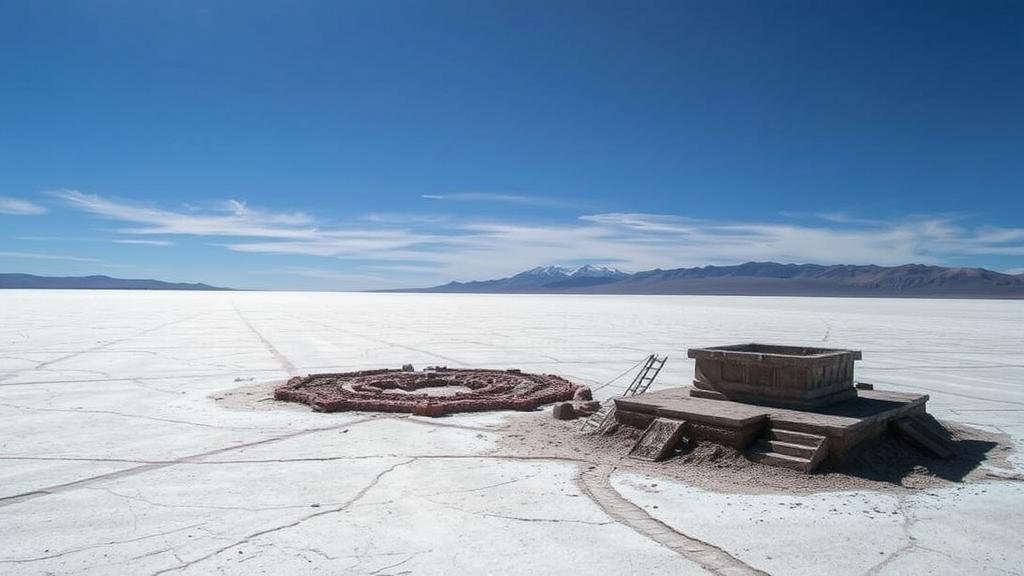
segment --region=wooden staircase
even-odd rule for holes
[[[828,444],[825,436],[781,428],[771,424],[764,435],[760,438],[747,450],[747,459],[769,465],[789,468],[806,473],[812,472],[817,466],[828,454]]]

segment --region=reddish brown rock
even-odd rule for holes
[[[577,414],[571,402],[562,402],[555,405],[552,410],[553,415],[555,419],[564,420],[571,420],[577,418]]]
[[[592,390],[588,387],[583,386],[576,389],[573,399],[579,401],[589,401],[593,400]]]
[[[420,402],[413,406],[412,413],[413,415],[430,417],[439,417],[445,415],[444,407],[443,405],[426,402]]]
[[[600,402],[590,400],[592,401],[574,401],[573,404],[575,411],[580,414],[587,415],[593,414],[599,410],[601,406]]]

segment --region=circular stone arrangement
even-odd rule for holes
[[[354,411],[405,412],[426,416],[440,416],[448,413],[499,410],[530,410],[552,402],[572,400],[577,389],[584,388],[557,376],[522,373],[518,370],[500,370],[435,368],[420,372],[404,370],[387,369],[342,373],[317,374],[293,378],[275,390],[274,397],[278,400],[304,403],[321,412]]]

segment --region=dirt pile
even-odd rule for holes
[[[890,434],[866,443],[842,465],[823,467],[813,475],[762,464],[747,459],[742,452],[726,446],[704,441],[683,443],[674,456],[662,462],[648,462],[629,458],[628,453],[642,431],[628,427],[617,427],[609,434],[583,433],[579,422],[552,419],[549,414],[530,414],[511,418],[501,431],[497,454],[521,457],[544,457],[569,459],[613,466],[618,470],[661,476],[718,492],[761,493],[807,493],[852,490],[919,490],[954,485],[965,482],[992,480],[1023,480],[1007,460],[1013,449],[1013,443],[1008,436],[948,422],[939,424],[949,431],[956,455],[951,461],[933,458]]]

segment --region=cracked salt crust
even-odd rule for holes
[[[1003,515],[1019,519],[1024,513],[1024,483],[989,483],[933,490],[918,494],[881,494],[877,492],[840,492],[788,496],[776,494],[744,495],[716,493],[667,482],[657,477],[633,474],[616,474],[612,484],[623,496],[639,504],[651,515],[687,533],[721,544],[743,559],[772,573],[820,575],[822,566],[828,565],[830,574],[942,573],[1011,574],[1019,569],[1020,535],[999,525]]]
[[[941,419],[964,422],[1024,439],[1024,310],[1015,302],[693,297],[537,297],[335,294],[90,292],[0,292],[0,542],[0,574],[181,574],[324,573],[341,574],[574,573],[592,564],[619,573],[670,574],[733,573],[1013,573],[1024,561],[1020,531],[1023,482],[1002,480],[907,493],[722,494],[640,475],[613,474],[607,492],[590,499],[608,469],[589,477],[577,462],[491,455],[506,414],[475,414],[436,420],[351,414],[319,414],[296,409],[233,410],[209,398],[238,387],[285,380],[289,374],[443,363],[455,367],[497,366],[560,374],[594,387],[600,397],[616,394],[628,381],[608,382],[652,350],[672,355],[658,382],[662,386],[685,384],[693,373],[682,352],[690,346],[753,340],[864,349],[857,376],[885,388],[931,393],[930,411]]]

